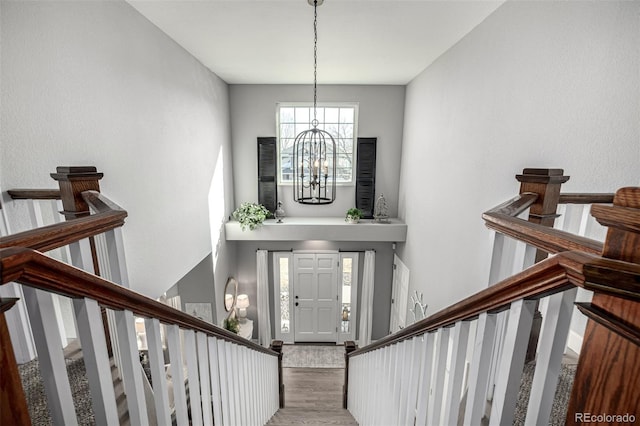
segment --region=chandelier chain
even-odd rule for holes
[[[317,41],[318,37],[317,28],[317,0],[314,0],[314,101],[313,105],[314,123],[317,123],[317,115],[316,111],[317,101]]]

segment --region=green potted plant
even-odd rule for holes
[[[227,330],[232,332],[236,334],[238,334],[239,330],[239,319],[234,316],[230,316],[224,320],[223,327]]]
[[[363,211],[357,208],[350,208],[348,211],[347,209],[345,221],[349,223],[358,223],[361,218],[363,217]]]
[[[233,218],[239,222],[243,231],[247,229],[253,230],[260,226],[271,214],[262,204],[245,202],[240,205],[233,213]]]

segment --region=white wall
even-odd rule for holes
[[[230,85],[231,121],[233,148],[235,199],[237,205],[246,201],[258,202],[257,182],[257,137],[276,136],[276,103],[281,102],[313,102],[313,87],[304,85]],[[395,217],[397,213],[397,191],[400,173],[400,159],[405,87],[401,86],[318,86],[318,102],[359,102],[358,137],[377,137],[376,195],[383,193],[388,203],[390,217]],[[355,186],[339,187],[334,204],[319,206],[302,205],[293,202],[292,186],[279,186],[278,195],[288,216],[306,216],[341,217],[345,215],[347,209],[355,206]]]
[[[212,194],[214,214],[213,238],[218,267],[214,276],[224,282],[231,263],[224,239],[218,240],[220,226],[233,204],[228,96],[228,86],[125,2],[119,1],[63,2],[36,1],[32,2],[1,2],[1,36],[2,44],[0,100],[0,181],[4,190],[15,188],[54,188],[57,184],[48,176],[58,165],[95,165],[105,176],[101,183],[102,192],[129,212],[123,232],[132,288],[156,298],[181,278],[212,251],[208,194],[213,184],[221,194]],[[17,202],[6,205],[7,213],[15,225],[13,231],[19,231],[24,209]],[[214,175],[215,167],[225,170]]]
[[[574,192],[610,192],[620,187],[640,184],[640,3],[627,1],[597,2],[564,2],[508,1],[411,82],[407,87],[398,215],[408,223],[407,243],[399,245],[399,254],[411,271],[410,295],[416,289],[424,292],[431,314],[487,285],[491,239],[480,217],[482,212],[517,194],[519,186],[513,176],[526,167],[562,167],[571,178],[563,190]]]

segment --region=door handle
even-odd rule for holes
[[[295,299],[298,299],[299,298],[297,294],[295,297]]]
[[[296,302],[295,304],[296,308],[299,304],[299,302]]]

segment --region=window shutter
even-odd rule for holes
[[[277,208],[277,142],[276,137],[257,137],[258,147],[258,202],[264,206],[273,213]]]
[[[355,196],[356,200],[356,207],[362,210],[364,214],[364,218],[373,218],[375,199],[376,152],[376,148],[377,138],[359,138],[357,140],[356,186]]]

